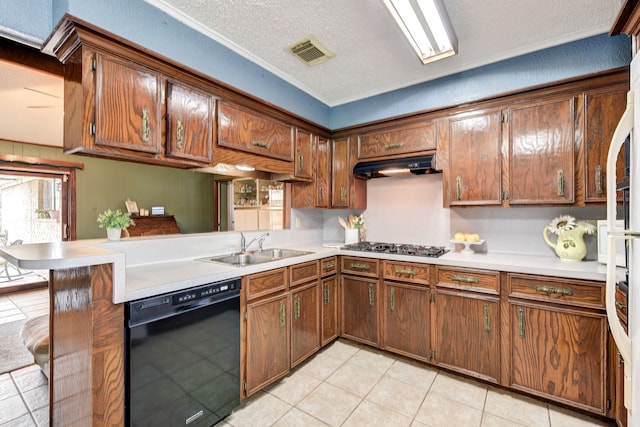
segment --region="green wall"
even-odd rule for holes
[[[126,210],[124,202],[128,198],[137,202],[138,208],[146,208],[150,210],[151,206],[164,206],[167,214],[175,215],[178,224],[184,233],[213,232],[214,216],[214,175],[172,168],[74,155],[65,155],[60,148],[50,147],[4,141],[0,141],[0,153],[49,159],[72,161],[84,164],[84,169],[77,171],[76,205],[77,211],[77,239],[100,238],[105,236],[105,231],[97,227],[96,216],[107,208]]]

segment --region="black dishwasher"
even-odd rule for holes
[[[240,278],[209,284],[190,289],[126,303],[126,369],[126,424],[133,427],[154,426],[211,426],[227,416],[240,401]]]

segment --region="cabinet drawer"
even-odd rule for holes
[[[491,294],[500,294],[500,286],[499,273],[491,271],[482,271],[466,269],[450,269],[437,267],[438,287],[444,287],[468,290]]]
[[[430,265],[424,264],[407,263],[391,261],[384,261],[383,273],[385,279],[398,280],[405,282],[419,283],[429,285],[429,273]]]
[[[319,261],[311,261],[309,262],[303,263],[295,265],[289,267],[290,275],[290,285],[291,287],[308,282],[313,280],[317,280],[320,276],[319,271]]]
[[[287,287],[287,280],[286,267],[281,268],[251,275],[245,277],[245,285],[247,300],[254,299],[271,293],[285,290]]]
[[[603,282],[596,282],[554,278],[524,275],[514,274],[509,274],[509,297],[551,302],[591,308],[605,309],[605,286]]]
[[[321,265],[321,275],[322,277],[326,277],[337,273],[337,257],[332,257],[323,259],[320,261]]]
[[[379,276],[378,270],[379,264],[379,260],[375,259],[343,256],[341,259],[341,273],[378,278]]]
[[[383,131],[361,135],[359,136],[358,153],[358,159],[367,159],[432,150],[436,150],[436,127],[434,122],[424,122],[394,130]]]

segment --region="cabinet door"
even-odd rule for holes
[[[429,292],[429,288],[413,286],[401,283],[384,282],[384,298],[383,343],[384,349],[424,361],[429,361],[430,349]]]
[[[246,335],[246,379],[247,385],[246,390],[247,396],[252,394],[278,379],[288,374],[290,364],[288,312],[288,296],[282,295],[276,297],[247,304]]]
[[[566,309],[557,307],[511,302],[511,386],[525,391],[556,400],[594,412],[605,414],[606,410],[605,396],[607,327],[605,314],[594,311]]]
[[[371,159],[382,158],[389,156],[422,152],[436,149],[436,127],[435,122],[429,121],[419,123],[410,125],[404,125],[397,129],[360,135],[358,139],[358,159]]]
[[[373,346],[378,346],[378,291],[379,281],[370,279],[347,276],[342,276],[341,290],[343,307],[342,312],[342,327],[344,336]]]
[[[500,110],[467,117],[455,118],[449,121],[450,129],[450,148],[449,197],[451,206],[472,205],[498,205],[502,203],[502,158],[501,154],[502,126],[501,122],[502,114]]]
[[[435,361],[437,365],[463,372],[493,382],[498,382],[500,369],[499,298],[482,296],[473,293],[455,292],[437,289],[434,306],[436,311],[435,340],[434,346],[435,352]]]
[[[606,166],[608,151],[613,133],[625,109],[627,88],[620,87],[615,90],[608,90],[604,92],[587,92],[585,102],[585,164],[584,168],[585,192],[585,202],[606,202],[606,178],[607,170]],[[621,151],[617,161],[617,173],[616,182],[622,181],[624,173],[624,156]]]
[[[300,363],[313,354],[320,348],[320,328],[319,307],[318,282],[316,281],[310,285],[306,285],[291,292],[292,315],[291,326],[291,366],[293,367]]]
[[[339,332],[338,327],[338,283],[336,275],[322,280],[322,311],[321,345],[324,346],[338,336]]]
[[[333,140],[332,147],[332,185],[331,206],[349,208],[349,176],[350,172],[349,149],[349,138],[343,138],[341,139]]]
[[[511,125],[510,146],[510,181],[509,204],[570,204],[574,202],[575,173],[574,168],[574,149],[575,145],[574,130],[574,97],[566,97],[548,100],[512,108],[510,112]]]
[[[319,208],[326,208],[330,207],[331,175],[330,148],[328,139],[320,137],[317,141],[316,148],[316,171],[315,194],[315,206]]]
[[[160,111],[161,77],[158,73],[129,61],[124,61],[102,54],[97,54],[96,82],[95,145],[121,148],[140,152],[157,153],[161,152],[161,115]]]
[[[213,117],[214,98],[205,92],[170,80],[167,84],[167,139],[166,156],[191,160],[207,164],[211,161]]]
[[[308,131],[297,129],[296,132],[294,165],[295,165],[294,172],[294,176],[302,178],[313,178],[313,135]]]

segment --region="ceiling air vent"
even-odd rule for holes
[[[311,66],[319,64],[335,56],[333,52],[323,45],[313,36],[306,37],[307,38],[287,47],[287,50],[307,65]]]

